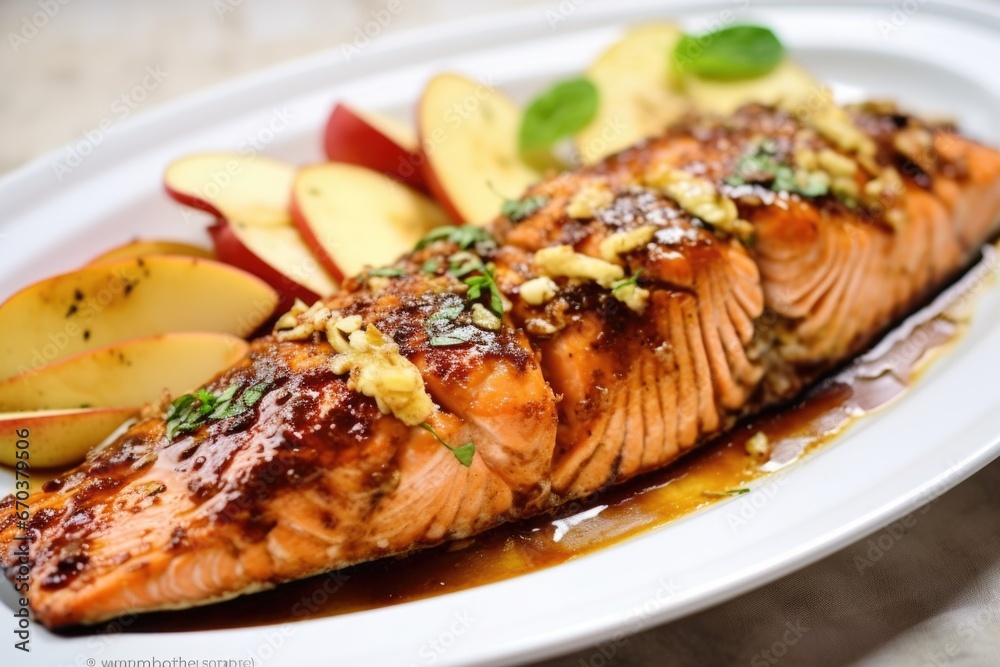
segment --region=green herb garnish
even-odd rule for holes
[[[465,282],[469,287],[466,300],[470,303],[477,301],[484,296],[484,291],[488,295],[487,306],[493,313],[499,317],[503,317],[503,304],[501,292],[495,280],[495,276],[491,267],[483,266],[483,275],[466,278]]]
[[[611,291],[614,292],[626,287],[630,285],[638,287],[638,280],[644,269],[639,268],[630,276],[611,283]]]
[[[382,268],[377,268],[371,269],[366,273],[370,277],[400,277],[406,274],[403,269],[392,267],[384,267]]]
[[[784,47],[772,31],[760,26],[736,25],[698,36],[684,35],[678,43],[673,55],[674,61],[682,70],[707,79],[733,80],[757,78],[770,72],[777,67],[784,55]]]
[[[548,201],[548,197],[540,195],[534,195],[519,200],[511,199],[505,199],[501,207],[501,214],[509,219],[513,222],[519,222],[532,215],[545,205]]]
[[[457,278],[461,278],[471,273],[483,271],[485,267],[480,257],[474,253],[467,251],[460,251],[448,256],[449,264],[448,272]]]
[[[770,189],[777,192],[785,191],[808,197],[816,197],[826,195],[829,191],[829,182],[819,172],[808,174],[804,183],[800,183],[793,168],[777,160],[775,156],[777,149],[771,141],[763,141],[753,152],[743,156],[738,163],[733,174],[724,179],[725,184],[736,187],[752,183],[769,184]]]
[[[424,324],[424,328],[428,335],[428,344],[435,347],[456,345],[469,342],[475,333],[474,327],[467,327],[445,331],[441,330],[442,326],[457,319],[464,310],[464,304],[460,303],[442,308],[428,317]]]
[[[270,387],[270,383],[262,382],[245,389],[238,400],[233,400],[239,388],[238,384],[233,384],[218,394],[214,394],[203,388],[193,393],[183,395],[174,400],[169,407],[165,419],[167,424],[166,433],[168,440],[172,440],[176,435],[192,431],[207,422],[233,417],[243,413],[257,403]]]
[[[427,260],[423,263],[421,267],[421,271],[425,273],[432,274],[436,273],[440,266],[440,260],[436,258],[432,258]]]
[[[475,445],[473,441],[461,446],[452,446],[442,439],[430,425],[425,422],[420,424],[419,426],[429,432],[435,439],[452,452],[455,457],[463,466],[467,467],[471,466],[475,453]]]
[[[437,241],[446,241],[454,243],[462,249],[468,249],[474,246],[481,249],[496,247],[496,241],[485,229],[473,225],[449,226],[436,227],[417,243],[415,250],[419,250]]]
[[[588,79],[580,77],[558,83],[534,99],[527,107],[522,118],[519,133],[519,147],[521,151],[527,151],[548,148],[561,140],[572,136],[587,126],[595,117],[598,107],[598,92],[596,86]]]
[[[750,492],[750,488],[739,488],[735,489],[731,489],[723,491],[703,491],[702,494],[710,497],[725,497],[742,495]]]

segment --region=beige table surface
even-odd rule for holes
[[[720,606],[669,625],[643,629],[638,635],[543,663],[550,667],[681,665],[921,665],[1000,665],[1000,460],[914,514],[904,535],[886,528],[811,566]],[[0,0],[0,25],[5,42],[0,47],[0,174],[76,138],[108,116],[110,103],[139,80],[149,65],[170,73],[142,104],[142,111],[166,100],[296,56],[339,46],[370,13],[385,6],[384,0],[346,0],[287,2],[252,0],[176,0],[169,2],[113,0],[66,0],[48,24],[15,50],[7,33],[22,30],[23,20],[41,9],[39,0]],[[451,18],[527,5],[529,0],[402,0],[403,10],[386,29],[387,33]],[[231,9],[219,16],[220,3]]]

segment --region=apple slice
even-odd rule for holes
[[[220,220],[208,229],[219,259],[245,270],[259,277],[279,291],[283,297],[279,310],[288,307],[297,299],[310,303],[336,292],[338,287],[330,275],[309,249],[297,229],[292,226],[256,226],[243,223]]]
[[[330,116],[324,132],[324,148],[329,161],[342,162],[368,168],[392,177],[422,192],[428,192],[420,165],[422,158],[419,153],[416,135],[411,129],[389,118],[370,112],[363,112],[338,103]]]
[[[767,105],[781,105],[788,109],[794,109],[797,105],[805,103],[811,96],[822,90],[822,86],[803,69],[794,63],[786,59],[768,74],[754,79],[734,81],[720,81],[703,79],[688,73],[684,74],[683,83],[685,93],[700,112],[729,115],[745,104],[755,102]]]
[[[297,298],[310,302],[336,292],[337,285],[312,254],[291,221],[290,210],[291,189],[296,170],[291,165],[261,157],[248,158],[234,154],[202,154],[179,160],[168,167],[165,179],[168,192],[181,202],[214,213],[221,221],[209,229],[219,259],[250,272],[266,281],[283,295],[282,307],[289,306]],[[214,188],[213,173],[238,173],[240,180],[231,184],[231,189]],[[207,192],[216,194],[211,202],[194,194]]]
[[[227,334],[207,332],[176,332],[127,341],[85,352],[0,381],[0,412],[106,407],[137,406],[156,401],[166,389],[175,396],[197,388],[241,359],[250,347],[244,340]]]
[[[246,337],[272,316],[279,299],[277,292],[257,277],[223,263],[205,259],[168,256],[150,256],[97,266],[90,266],[38,282],[19,291],[0,306],[0,380],[55,360],[132,338],[177,331],[215,331]]]
[[[111,263],[122,260],[152,255],[172,255],[215,259],[214,255],[210,250],[186,243],[163,240],[135,240],[108,250],[92,260],[87,265],[97,265]]]
[[[425,157],[423,168],[430,192],[456,221],[483,224],[498,216],[503,200],[499,193],[512,197],[520,195],[526,188],[539,180],[541,175],[520,156],[518,150],[518,132],[522,113],[516,104],[495,88],[454,74],[443,74],[435,77],[428,83],[418,103],[418,132]]]
[[[19,460],[27,460],[28,466],[41,468],[66,466],[81,461],[89,450],[103,441],[128,419],[138,413],[138,409],[130,407],[99,408],[5,413],[0,416],[0,463],[15,467]]]
[[[447,216],[433,201],[396,181],[368,169],[341,163],[327,163],[304,168],[299,172],[294,185],[292,211],[293,219],[309,246],[328,270],[339,280],[355,275],[367,265],[378,266],[392,262],[415,245],[430,229],[449,222]]]
[[[578,155],[584,164],[592,164],[604,157],[624,149],[644,138],[657,135],[689,110],[691,104],[679,94],[680,78],[672,63],[672,54],[683,32],[671,23],[653,23],[632,29],[599,56],[586,71],[586,75],[599,90],[599,103],[597,115],[576,137],[574,143]]]
[[[291,187],[296,171],[292,165],[260,155],[249,157],[228,153],[205,153],[181,158],[168,166],[164,176],[164,184],[169,195],[180,203],[205,211],[217,217],[253,225],[288,225]]]

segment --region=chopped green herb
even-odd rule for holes
[[[469,251],[460,251],[449,256],[449,267],[448,272],[458,278],[461,278],[471,273],[484,271],[484,265],[481,258],[477,255]]]
[[[472,339],[474,332],[470,327],[457,329],[447,334],[430,336],[428,340],[428,345],[436,347],[451,346],[466,343]]]
[[[445,307],[429,316],[425,322],[424,327],[428,335],[428,344],[432,346],[448,346],[462,344],[470,341],[475,331],[472,327],[468,327],[444,331],[440,330],[442,324],[453,321],[459,317],[464,310],[464,304],[458,304]]]
[[[548,201],[548,197],[540,195],[533,195],[520,200],[510,199],[505,199],[501,207],[501,214],[509,219],[513,222],[519,222],[532,215],[544,206]]]
[[[440,443],[452,452],[455,457],[463,466],[467,467],[471,466],[475,453],[475,445],[473,440],[462,446],[451,446],[437,434],[433,427],[425,422],[420,424],[419,426],[430,433]]]
[[[579,77],[558,83],[534,99],[527,107],[522,118],[519,133],[519,147],[521,151],[527,151],[548,148],[561,140],[572,136],[587,126],[596,115],[598,107],[598,92],[596,86],[586,78]]]
[[[491,267],[483,267],[483,275],[464,279],[469,288],[467,295],[467,301],[470,303],[477,301],[484,296],[484,292],[488,295],[487,306],[493,313],[499,317],[503,317],[503,302],[501,293],[499,288],[495,281],[495,277]]]
[[[800,182],[791,166],[780,162],[775,158],[776,148],[772,140],[765,140],[752,152],[742,157],[736,166],[735,173],[724,179],[725,184],[736,187],[750,183],[769,184],[770,189],[777,192],[785,191],[808,197],[816,197],[826,195],[829,191],[829,181],[820,174],[810,173],[805,178],[805,182]]]
[[[706,79],[734,80],[758,78],[774,70],[784,57],[784,47],[772,31],[760,26],[736,25],[698,36],[684,35],[679,41],[673,55],[674,61],[680,69]]]
[[[634,272],[631,276],[616,281],[611,284],[611,289],[613,292],[621,289],[629,285],[638,286],[638,279],[644,270],[640,268]]]
[[[174,400],[169,407],[165,419],[167,423],[166,434],[169,440],[182,433],[191,432],[207,421],[229,418],[243,413],[257,403],[270,387],[270,382],[261,382],[244,390],[238,401],[233,400],[239,388],[239,384],[233,384],[218,394],[213,394],[202,387],[193,393],[183,395]]]
[[[371,269],[366,273],[371,277],[400,277],[406,274],[403,269],[392,267],[384,267],[380,268]]]
[[[440,261],[436,258],[432,258],[427,260],[422,264],[421,269],[422,272],[430,274],[433,274],[437,272],[440,266]]]
[[[710,497],[723,497],[743,495],[750,492],[750,488],[739,488],[735,489],[731,489],[723,491],[703,491],[702,494]]]
[[[472,225],[462,225],[458,226],[443,226],[435,228],[416,244],[415,250],[419,250],[437,241],[446,241],[454,243],[462,249],[468,249],[474,246],[478,249],[488,249],[496,246],[496,241],[485,229]]]

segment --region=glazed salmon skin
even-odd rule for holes
[[[333,569],[471,536],[507,521],[530,516],[669,463],[759,410],[786,400],[860,350],[964,268],[995,230],[1000,204],[1000,153],[961,137],[949,126],[923,122],[882,103],[845,108],[826,105],[800,113],[749,105],[729,118],[694,118],[590,168],[558,175],[526,192],[514,216],[497,219],[487,230],[470,227],[440,228],[393,266],[350,279],[342,293],[313,305],[297,304],[241,361],[196,393],[147,407],[138,422],[31,497],[28,523],[32,613],[48,627],[96,623],[119,615],[211,603]],[[0,551],[9,578],[16,576],[21,532],[13,498],[0,501]]]

